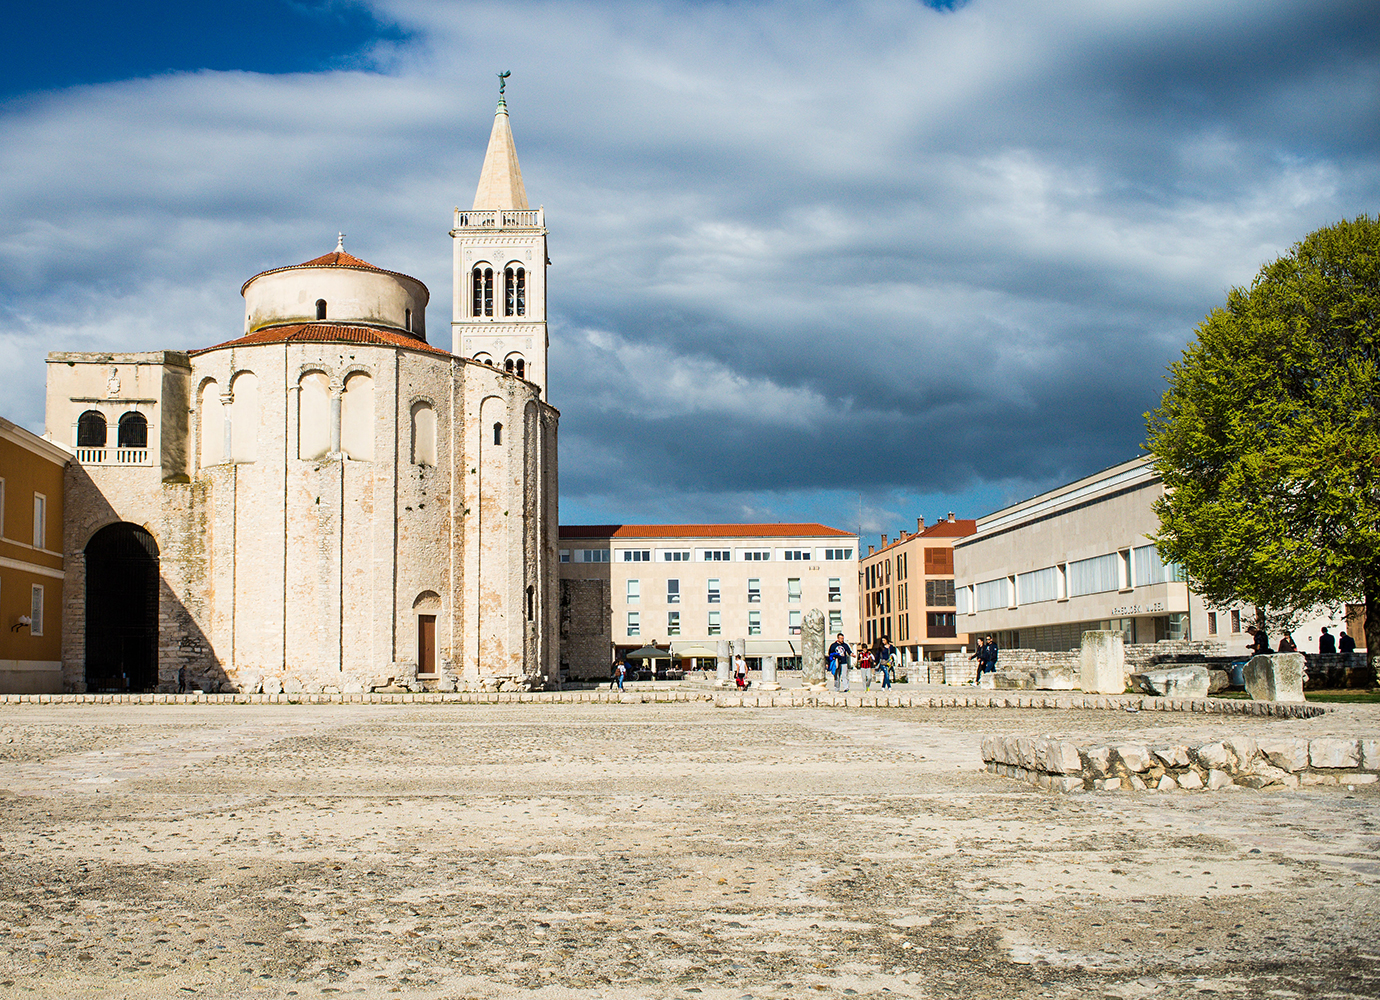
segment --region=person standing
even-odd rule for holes
[[[1297,647],[1290,632],[1287,631],[1283,633],[1278,645],[1278,652],[1283,653],[1297,652]]]
[[[848,688],[848,665],[852,652],[851,648],[845,640],[844,634],[839,632],[835,641],[829,648],[828,657],[831,671],[834,675],[835,689],[846,692]]]
[[[980,682],[981,676],[985,669],[986,663],[986,639],[979,637],[975,651],[968,659],[977,661],[977,665],[974,683],[976,685]]]
[[[890,641],[888,636],[883,636],[876,657],[876,669],[880,670],[883,690],[892,687],[892,679],[896,664],[897,652],[896,648]]]
[[[986,636],[986,672],[995,673],[997,669],[997,664],[999,652],[998,647],[992,635]]]
[[[747,667],[743,654],[736,654],[733,663],[734,667],[735,683],[740,690],[746,688]]]
[[[876,661],[874,651],[865,646],[861,646],[858,653],[858,668],[864,682],[865,690],[869,690],[872,679],[874,666]]]
[[[1324,626],[1321,630],[1321,634],[1318,641],[1320,654],[1335,654],[1337,650],[1335,637],[1330,634],[1329,627]]]
[[[1250,647],[1253,655],[1265,655],[1273,652],[1270,645],[1266,631],[1263,628],[1251,630],[1254,636],[1254,639]]]

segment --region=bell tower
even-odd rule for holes
[[[472,210],[455,209],[453,230],[453,353],[487,363],[538,386],[545,397],[547,372],[546,272],[547,252],[543,208],[529,208],[514,144],[504,94],[508,72],[500,74],[500,96]]]

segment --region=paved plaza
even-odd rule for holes
[[[1273,791],[1050,793],[983,771],[979,743],[989,733],[1178,743],[1231,733],[1310,736],[1380,734],[1380,710],[1350,706],[1307,721],[1162,713],[999,709],[727,708],[693,704],[0,706],[0,995],[55,997],[677,997],[724,1000],[830,997],[1331,997],[1380,995],[1380,791],[1374,785]]]

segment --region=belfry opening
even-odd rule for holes
[[[139,692],[155,690],[158,683],[158,637],[159,549],[151,533],[136,524],[121,522],[100,529],[86,545],[86,606],[85,667],[87,692]]]

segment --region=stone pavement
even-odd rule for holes
[[[635,998],[1000,997],[1379,996],[1380,795],[1375,786],[1194,795],[1144,792],[1057,797],[983,772],[979,749],[989,733],[1150,742],[1203,741],[1219,730],[1305,738],[1380,728],[1380,710],[1357,705],[1309,719],[1060,709],[795,707],[719,709],[705,701],[667,704],[0,706],[0,995],[48,997],[286,996]]]

